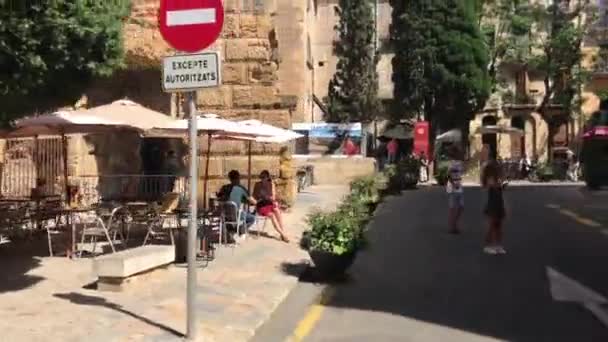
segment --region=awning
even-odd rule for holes
[[[172,127],[176,120],[162,113],[149,109],[130,100],[119,100],[109,104],[83,110],[69,111],[63,111],[21,119],[15,122],[16,131],[9,133],[9,137],[20,137],[40,135],[91,133],[100,133],[118,129],[131,129],[147,136],[162,135],[165,129]]]
[[[412,129],[411,128],[404,125],[398,125],[394,127],[387,130],[379,136],[382,138],[395,139],[399,139],[403,140],[412,139],[414,138],[414,134]]]
[[[439,142],[448,142],[457,143],[462,141],[462,133],[460,129],[452,129],[441,134],[436,137],[436,141]]]
[[[217,136],[252,137],[250,138],[265,137],[270,137],[273,135],[260,128],[249,125],[246,125],[220,118],[217,114],[204,114],[197,117],[197,131],[206,134],[211,134]],[[177,120],[166,127],[159,127],[159,129],[166,129],[171,131],[184,133],[187,132],[189,125],[189,119],[183,119],[181,120]]]
[[[15,122],[16,129],[6,135],[10,138],[38,136],[43,135],[54,135],[84,133],[97,133],[120,129],[128,129],[143,132],[138,128],[124,123],[124,122],[112,120],[78,111],[61,111],[54,113],[20,119]]]

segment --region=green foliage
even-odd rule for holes
[[[474,0],[417,0],[411,1],[391,0],[393,20],[390,31],[392,45],[396,53],[393,59],[393,81],[395,85],[394,95],[397,105],[410,114],[424,113],[426,119],[431,121],[435,128],[439,127],[444,130],[464,125],[485,104],[490,92],[490,80],[487,69],[488,61],[488,50],[478,23],[480,4]]]
[[[331,122],[342,122],[369,121],[377,115],[380,107],[377,97],[378,87],[378,79],[376,67],[378,61],[375,49],[375,22],[373,4],[371,0],[340,0],[336,12],[340,19],[335,28],[339,38],[334,44],[334,52],[338,59],[336,72],[329,84],[328,95],[328,108],[329,116],[327,120]]]
[[[553,167],[550,163],[544,163],[538,166],[538,175],[541,181],[548,181],[554,178],[555,176],[555,171]]]
[[[308,240],[308,249],[329,252],[337,255],[341,255],[353,252],[365,245],[364,228],[369,218],[369,211],[367,207],[360,199],[355,196],[347,196],[337,210],[329,212],[318,211],[311,213],[308,217],[308,222],[311,228],[305,235]]]
[[[445,160],[441,160],[443,161],[438,161],[435,170],[435,174],[434,176],[438,183],[438,184],[443,185],[447,184],[448,176],[449,165],[449,161]]]
[[[588,0],[581,0],[574,3],[564,0],[548,6],[543,3],[532,3],[528,1],[512,0],[485,0],[484,5],[484,17],[482,23],[491,53],[491,73],[495,86],[497,81],[497,70],[501,64],[520,65],[523,72],[531,70],[544,76],[546,92],[537,110],[549,124],[552,118],[545,109],[551,104],[558,104],[563,106],[565,112],[569,113],[580,107],[579,88],[589,79],[589,73],[581,68],[582,53],[581,49],[583,38],[588,34],[595,17],[592,3]]]
[[[308,222],[311,228],[305,232],[302,241],[302,247],[309,250],[323,251],[339,255],[350,253],[366,246],[365,228],[370,219],[374,205],[379,202],[379,195],[378,190],[381,185],[377,176],[361,177],[351,183],[351,193],[345,197],[334,211],[315,211],[308,216]]]
[[[92,77],[110,75],[123,64],[122,22],[129,14],[131,1],[49,0],[5,0],[0,3],[0,99],[4,103],[13,98],[26,99],[27,97],[52,96],[83,85]],[[8,108],[2,108],[5,116]],[[19,107],[10,109],[19,111]]]
[[[421,164],[420,160],[414,157],[408,157],[401,159],[400,162],[399,161],[398,166],[399,173],[403,173],[412,172],[418,173],[420,169],[421,165]]]
[[[355,180],[351,183],[351,194],[360,198],[362,202],[368,204],[377,203],[379,200],[379,193],[378,191],[381,186],[381,181],[378,177],[374,175],[375,176],[362,177]]]

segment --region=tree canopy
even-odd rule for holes
[[[5,106],[0,111],[23,111],[31,110],[24,99],[34,97],[60,97],[70,90],[79,88],[93,77],[110,75],[123,64],[122,25],[124,18],[128,17],[131,1],[50,0],[0,0],[0,99]]]
[[[339,17],[339,21],[335,28],[339,38],[334,44],[334,52],[338,59],[336,72],[329,84],[328,95],[328,122],[368,121],[373,118],[380,109],[379,102],[377,98],[378,88],[378,79],[376,67],[378,61],[375,46],[375,21],[373,4],[371,0],[340,0],[335,12]]]
[[[585,72],[579,67],[583,57],[581,48],[584,37],[588,34],[590,25],[593,21],[592,11],[588,11],[592,5],[589,0],[581,0],[574,2],[564,0],[548,5],[518,0],[484,0],[484,20],[482,24],[491,52],[490,72],[498,88],[500,88],[500,79],[496,69],[502,64],[518,65],[524,72],[533,71],[542,75],[545,86],[545,93],[536,110],[548,121],[552,121],[547,111],[548,105],[557,104],[563,107],[564,112],[571,113],[578,103],[576,98],[579,90],[586,78]]]
[[[395,86],[394,95],[396,105],[402,116],[409,116],[423,113],[435,128],[447,129],[464,126],[477,110],[483,107],[490,93],[490,80],[487,68],[489,59],[487,46],[479,27],[479,20],[481,5],[478,1],[470,0],[390,0],[393,10],[393,21],[391,27],[391,42],[396,52],[393,62],[393,81]]]

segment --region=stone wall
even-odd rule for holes
[[[225,21],[221,38],[210,49],[220,52],[222,60],[222,87],[198,90],[196,102],[199,112],[215,113],[226,119],[235,120],[255,119],[289,129],[291,122],[290,109],[283,107],[279,89],[279,66],[276,52],[280,45],[273,19],[275,8],[274,1],[254,2],[231,0],[224,1]],[[164,42],[158,30],[157,23],[158,0],[134,0],[131,21],[126,25],[124,35],[129,69],[121,76],[129,82],[129,90],[111,91],[107,83],[88,90],[95,103],[102,102],[99,98],[107,99],[126,96],[147,106],[178,117],[184,117],[182,96],[163,94],[161,87],[160,68],[162,57],[174,54],[173,50]],[[239,170],[247,178],[247,144],[243,142],[213,141],[210,152],[209,169],[209,193],[215,193],[226,180],[226,173],[233,169]],[[292,202],[295,185],[292,178],[280,173],[281,165],[289,165],[289,158],[280,158],[281,146],[275,145],[252,144],[252,175],[258,175],[262,169],[267,169],[280,180],[280,191],[286,194],[288,202]],[[199,176],[204,175],[206,139],[200,139]],[[121,82],[118,77],[108,82]]]
[[[309,158],[296,158],[296,164],[300,166],[311,165],[314,167],[313,175],[315,185],[347,185],[357,178],[373,175],[376,170],[376,161],[372,158],[350,157],[341,158],[327,157],[311,157]]]

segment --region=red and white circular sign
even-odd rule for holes
[[[197,52],[206,48],[215,42],[221,33],[224,21],[224,9],[221,0],[161,0],[159,17],[160,31],[165,41],[171,45],[175,49],[186,52]]]

